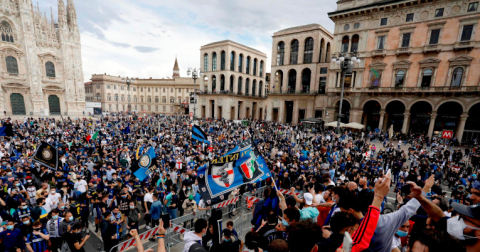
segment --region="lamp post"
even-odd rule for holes
[[[196,116],[196,105],[197,101],[196,86],[196,79],[203,76],[203,72],[202,72],[201,68],[194,68],[192,71],[192,68],[188,68],[187,73],[188,76],[192,75],[191,76],[194,81],[194,109],[193,120],[195,120]]]
[[[361,60],[357,57],[357,52],[352,52],[350,53],[340,53],[337,57],[333,57],[332,59],[332,63],[335,63],[340,66],[342,79],[341,86],[341,94],[339,107],[339,111],[337,120],[337,124],[336,133],[340,135],[340,125],[342,116],[342,109],[344,92],[345,76],[347,74],[351,74],[352,72],[353,67],[354,63],[360,64]]]
[[[132,78],[126,77],[128,78],[124,78],[121,80],[127,84],[128,96],[128,106],[127,104],[128,109],[128,113],[131,113],[131,109],[130,100],[131,99],[130,94],[130,85],[131,83],[135,83],[135,79],[133,78]]]

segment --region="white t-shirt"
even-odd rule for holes
[[[151,193],[146,193],[144,197],[144,201],[147,202],[153,203],[153,194]]]
[[[316,194],[315,197],[317,203],[324,203],[325,201],[323,197],[323,193],[321,194]]]
[[[59,193],[55,193],[55,195],[53,195],[50,193],[49,192],[47,199],[46,198],[46,202],[45,206],[48,202],[49,199],[50,201],[50,205],[52,201],[53,202],[56,203],[52,205],[51,208],[53,209],[57,208],[57,205],[60,199],[61,199],[61,195]]]
[[[85,193],[87,189],[86,188],[87,184],[85,180],[82,179],[82,180],[77,181],[74,186],[75,189],[76,187],[76,190],[82,192],[80,193]]]

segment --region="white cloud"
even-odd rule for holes
[[[186,75],[186,68],[200,66],[199,50],[202,45],[216,41],[230,39],[257,49],[267,54],[267,72],[269,72],[271,59],[271,37],[274,32],[285,28],[313,23],[319,23],[332,32],[334,23],[328,19],[327,12],[335,10],[335,2],[330,0],[227,0],[213,0],[195,1],[191,0],[171,1],[145,0],[83,0],[75,1],[82,40],[83,69],[86,82],[95,73],[138,77],[143,78],[163,78],[171,75],[175,57],[177,55],[182,75]],[[57,0],[44,0],[40,9],[49,11],[51,5],[57,14]]]

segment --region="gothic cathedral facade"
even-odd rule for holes
[[[49,21],[46,14],[42,14],[38,6],[34,7],[30,0],[0,0],[0,83],[1,87],[0,98],[0,113],[6,112],[8,116],[42,116],[65,115],[81,115],[85,108],[85,96],[82,65],[80,34],[77,22],[74,0],[67,0],[66,7],[63,0],[58,0],[58,21],[54,22],[53,13]]]

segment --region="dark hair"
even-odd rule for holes
[[[292,197],[286,197],[286,203],[287,207],[290,206],[295,207],[296,203],[296,200]]]
[[[249,231],[251,232],[246,233],[245,238],[245,245],[248,249],[252,250],[256,250],[261,245],[262,241],[262,237],[259,236],[259,234],[253,231]]]
[[[203,229],[207,228],[207,220],[203,219],[199,219],[194,223],[194,227],[195,233],[199,234],[198,233],[202,232]]]
[[[226,226],[233,226],[233,221],[228,221],[226,224]]]
[[[45,199],[41,197],[41,198],[36,199],[36,201],[37,205],[40,205]]]
[[[271,187],[266,187],[264,191],[263,196],[265,200],[270,196],[272,190]]]
[[[32,226],[42,226],[42,224],[38,219],[37,221],[33,222]]]
[[[338,233],[343,229],[347,227],[355,226],[358,222],[358,221],[355,215],[349,213],[343,212],[337,212],[336,214],[331,217],[330,226],[331,226],[332,232]]]
[[[335,187],[332,190],[332,192],[340,196],[341,198],[344,195],[346,191],[345,187],[339,186]]]
[[[318,227],[309,220],[300,222],[293,226],[288,235],[288,244],[289,248],[295,248],[294,252],[295,251],[302,252],[310,252],[316,243],[320,239],[321,233]]]
[[[229,237],[231,237],[232,232],[228,229],[224,229],[222,232],[224,236]]]
[[[57,209],[53,209],[53,211],[52,209],[50,213],[52,213],[59,214],[59,210]]]
[[[292,221],[294,220],[298,222],[300,219],[300,211],[298,209],[294,208],[288,208],[284,210],[284,215],[288,216],[291,222]]]
[[[361,203],[357,195],[352,193],[347,193],[340,197],[338,204],[338,207],[340,207],[346,210],[352,209],[357,212],[359,212],[362,210],[361,207]]]
[[[412,235],[408,243],[408,247],[412,248],[415,242],[419,242],[427,247],[429,251],[448,251],[457,252],[464,251],[463,247],[458,240],[455,239],[447,233],[436,230],[424,230],[415,234],[417,235]]]
[[[74,224],[71,229],[72,230],[82,229],[83,228],[83,224],[80,222],[78,222]]]

